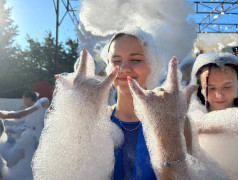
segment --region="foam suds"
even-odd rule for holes
[[[99,179],[110,179],[112,175],[114,167],[114,146],[120,144],[121,132],[116,126],[112,125],[108,111],[108,107],[107,102],[112,79],[109,81],[95,76],[92,57],[91,59],[88,54],[86,62],[82,58],[86,55],[82,53],[81,59],[78,64],[75,68],[75,72],[65,75],[61,75],[57,81],[53,101],[53,105],[52,109],[48,114],[45,120],[45,126],[42,133],[39,146],[35,154],[33,161],[33,173],[35,179]],[[75,77],[79,74],[78,78]]]
[[[31,165],[31,161],[38,144],[41,131],[43,127],[43,122],[46,111],[49,105],[49,100],[46,98],[41,98],[32,106],[37,108],[37,110],[26,116],[19,119],[13,119],[5,120],[4,125],[5,123],[5,131],[6,131],[10,132],[6,134],[5,132],[4,132],[1,138],[0,148],[0,152],[2,156],[0,161],[1,173],[3,180],[27,179],[33,179]]]
[[[141,28],[153,36],[157,45],[161,48],[161,52],[166,52],[165,57],[165,69],[167,69],[167,64],[172,57],[176,55],[180,62],[191,50],[194,41],[196,37],[195,21],[191,20],[186,20],[189,14],[193,13],[193,4],[184,0],[172,0],[168,1],[160,0],[153,0],[149,3],[145,0],[141,0],[137,1],[133,0],[129,0],[125,1],[117,0],[110,1],[106,0],[96,1],[98,0],[81,0],[79,13],[80,19],[85,28],[86,32],[93,34],[96,39],[101,36],[108,36],[108,40],[110,39],[111,35],[119,31],[129,24],[140,27]],[[87,38],[87,33],[84,33],[85,38]],[[80,36],[82,40],[82,32]]]
[[[179,87],[179,82],[177,74],[177,64],[171,63],[166,81],[160,88],[156,88],[153,90],[145,90],[140,87],[137,82],[133,80],[130,84],[130,89],[132,93],[135,110],[136,114],[141,121],[143,126],[143,130],[150,156],[152,165],[157,178],[164,177],[174,179],[217,179],[218,177],[201,159],[187,154],[185,141],[183,133],[184,129],[184,124],[186,117],[187,107],[187,100],[193,91],[194,87],[189,87],[188,94],[183,94]],[[168,174],[164,175],[162,162],[164,162],[169,156],[172,160],[178,158],[178,154],[185,154],[185,160],[180,164],[174,166],[172,171]],[[165,147],[173,147],[173,152],[169,151]]]

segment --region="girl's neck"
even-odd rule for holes
[[[134,122],[139,121],[139,120],[135,114],[134,111],[133,99],[131,95],[123,94],[118,94],[118,97],[116,111],[116,115],[121,121],[130,122]]]

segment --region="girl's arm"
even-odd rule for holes
[[[40,107],[38,106],[32,106],[24,110],[16,111],[0,111],[0,118],[3,119],[18,119],[28,115],[35,111]]]

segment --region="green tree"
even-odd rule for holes
[[[13,48],[14,39],[17,34],[17,25],[15,25],[14,26],[13,21],[10,17],[11,13],[11,8],[6,8],[6,2],[5,0],[1,0],[0,3],[0,50],[1,58],[0,56],[1,61],[2,59],[4,60],[10,56],[10,57],[14,54],[15,48]]]
[[[78,56],[78,43],[74,40],[70,39],[69,38],[65,44],[66,44],[65,54],[63,60],[62,58],[60,63],[59,61],[59,68],[60,72],[73,72],[74,69],[73,69],[75,61],[77,60]]]
[[[11,79],[18,78],[17,83],[20,87],[20,82],[25,87],[29,88],[33,86],[36,82],[41,80],[46,81],[53,85],[54,85],[55,81],[54,76],[56,73],[56,67],[55,65],[57,60],[57,67],[58,73],[67,72],[73,72],[73,66],[78,56],[77,51],[78,44],[74,41],[69,38],[65,44],[59,43],[58,47],[57,56],[56,53],[55,42],[55,38],[53,37],[51,32],[47,32],[44,38],[44,42],[41,43],[27,36],[27,40],[28,46],[24,51],[19,51],[16,63],[17,69],[14,73],[15,75]]]
[[[50,82],[53,85],[55,81],[54,76],[57,73],[68,72],[72,72],[74,63],[78,57],[77,50],[78,44],[74,41],[69,38],[65,44],[59,43],[56,53],[56,48],[55,38],[53,37],[51,32],[47,32],[43,42],[37,41],[28,36],[26,38],[28,44],[26,49],[22,50],[18,45],[14,45],[14,39],[17,34],[17,26],[13,24],[13,21],[10,17],[11,12],[11,8],[6,8],[6,0],[0,0],[0,68],[0,97],[13,97],[11,98],[21,97],[24,91],[32,89],[33,85],[37,82],[41,80]]]
[[[6,2],[5,0],[1,0],[0,3],[0,97],[3,92],[10,90],[8,89],[11,88],[17,87],[12,84],[15,82],[9,83],[5,83],[11,78],[12,74],[11,73],[15,71],[17,67],[16,67],[15,63],[16,53],[19,49],[18,47],[14,45],[14,38],[16,37],[17,33],[17,25],[14,25],[12,20],[10,16],[11,14],[11,8],[6,8]]]

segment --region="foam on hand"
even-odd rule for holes
[[[116,126],[111,125],[107,104],[111,80],[99,78],[94,75],[94,67],[92,58],[84,57],[86,52],[81,55],[81,59],[75,67],[75,72],[65,75],[61,75],[57,81],[54,96],[52,109],[48,114],[45,120],[45,126],[41,138],[40,143],[33,160],[34,179],[110,179],[112,175],[114,167],[114,141],[111,134],[118,134],[117,138],[121,136]],[[115,140],[117,144],[121,140]]]
[[[188,108],[187,104],[192,93],[196,89],[192,86],[188,87],[183,93],[179,86],[179,78],[177,72],[177,66],[173,58],[170,63],[167,79],[161,87],[150,90],[143,90],[134,79],[129,82],[131,92],[133,97],[133,101],[136,114],[142,123],[143,127],[143,131],[151,159],[151,163],[157,178],[186,179],[214,179],[218,178],[217,174],[204,163],[209,161],[204,161],[198,157],[191,155],[187,153],[184,135],[184,125],[186,117],[186,113]],[[164,163],[168,162],[168,158],[174,160],[178,160],[178,158],[182,158],[181,162],[173,166],[173,171],[166,174],[164,168]]]

